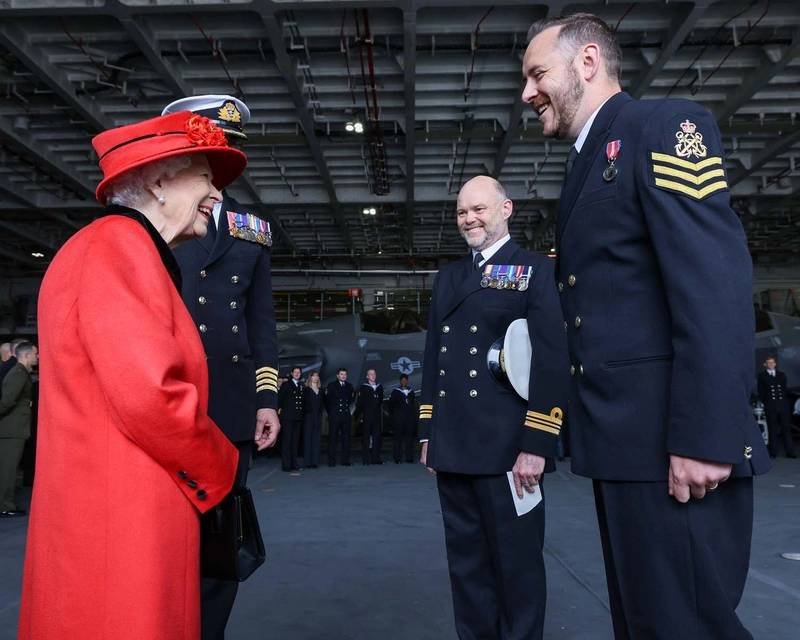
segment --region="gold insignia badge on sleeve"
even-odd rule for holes
[[[694,156],[698,158],[705,158],[707,155],[707,148],[703,143],[703,135],[698,131],[695,124],[686,119],[680,126],[680,130],[675,135],[678,141],[675,147],[675,151],[678,157],[683,158],[690,158]]]

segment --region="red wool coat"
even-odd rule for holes
[[[75,234],[55,257],[43,281],[39,303],[40,395],[36,481],[33,495],[25,563],[19,639],[32,640],[197,640],[199,636],[199,514],[219,502],[233,485],[238,453],[206,413],[208,390],[207,367],[199,335],[146,229],[133,219],[109,215]]]

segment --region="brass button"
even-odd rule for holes
[[[579,374],[582,375],[584,374],[584,368],[582,364],[579,364],[578,369]]]
[[[478,351],[476,347],[475,348],[474,346],[469,349],[469,354],[472,355],[476,355]]]
[[[745,447],[744,452],[744,456],[747,460],[752,458],[752,447],[748,445],[748,446]]]
[[[238,303],[235,301],[231,301],[229,307],[230,305],[230,309],[235,310],[238,308]]]
[[[446,391],[444,390],[440,390],[439,393],[439,397],[443,397],[442,398],[446,396]]]
[[[232,284],[236,284],[238,283],[240,279],[238,275],[233,275],[230,280]]]
[[[207,300],[204,296],[200,296],[198,299],[199,304],[204,305],[206,304]]]
[[[237,334],[239,333],[239,329],[238,325],[233,325],[231,329],[232,331],[232,333]]]
[[[235,354],[236,355],[233,355],[231,359],[233,363],[238,363],[239,359],[239,356]]]
[[[442,353],[446,353],[447,352],[447,348],[446,346],[442,346],[440,349],[441,354]]]
[[[477,397],[478,393],[477,390],[473,389],[469,392],[470,397],[473,398]]]
[[[575,320],[574,321],[575,328],[579,328],[581,326],[582,322],[582,320],[580,316],[576,316]]]
[[[200,324],[198,328],[201,333],[206,333],[208,328],[207,327],[205,324]]]
[[[573,376],[575,375],[576,371],[576,369],[574,365],[571,365],[570,368],[570,375]]]
[[[476,325],[471,325],[469,328],[470,333],[477,333],[478,329]]]
[[[564,329],[567,330],[568,328],[568,324],[565,320],[564,322]]]
[[[567,281],[570,287],[574,287],[576,283],[576,277],[574,274],[570,274],[568,277]]]
[[[207,277],[207,273],[205,269],[202,269],[199,274],[202,279],[203,277],[203,279]]]
[[[468,375],[469,375],[470,378],[475,378],[477,375],[477,371],[473,369],[474,370],[470,370]]]
[[[558,282],[558,290],[559,292],[563,292],[564,290],[564,286],[562,282]]]
[[[439,372],[439,374],[440,376],[444,376],[446,372],[444,371],[446,370],[442,369]]]
[[[442,328],[442,332],[444,333],[448,333],[450,331],[450,327],[448,325],[444,325]]]

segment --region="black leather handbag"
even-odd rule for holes
[[[208,578],[232,581],[245,581],[266,559],[265,547],[263,541],[251,492],[245,487],[235,487],[230,494],[215,507],[201,516],[200,556],[201,562],[201,576]]]

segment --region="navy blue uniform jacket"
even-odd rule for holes
[[[246,212],[236,201],[226,195],[223,201],[215,243],[207,237],[189,241],[177,247],[174,252],[182,272],[182,297],[200,332],[207,358],[210,388],[208,413],[232,442],[252,440],[255,431],[257,408],[275,408],[277,400],[278,357],[275,316],[273,304],[270,261],[270,251],[263,245],[231,236],[228,230],[227,211]]]
[[[770,466],[748,402],[753,384],[754,325],[751,260],[742,226],[731,206],[719,130],[711,114],[702,106],[683,100],[638,101],[621,92],[608,100],[599,112],[562,191],[557,223],[557,284],[567,328],[572,373],[568,409],[573,472],[598,479],[633,481],[666,481],[670,454],[734,464],[734,474],[747,475],[764,471]],[[621,139],[616,178],[607,182],[602,175],[608,164],[606,145]]]
[[[529,265],[533,267],[531,281],[526,291],[481,288],[482,273],[473,268],[471,255],[443,267],[438,273],[434,282],[427,332],[420,406],[420,440],[429,439],[427,465],[439,471],[479,475],[500,474],[510,471],[521,451],[552,458],[556,451],[557,438],[564,420],[568,379],[565,332],[553,277],[552,259],[522,249],[510,239],[490,260],[490,264]],[[519,318],[526,318],[533,348],[528,403],[517,395],[509,384],[500,382],[493,377],[487,365],[487,354],[494,341],[503,336],[510,323]]]

